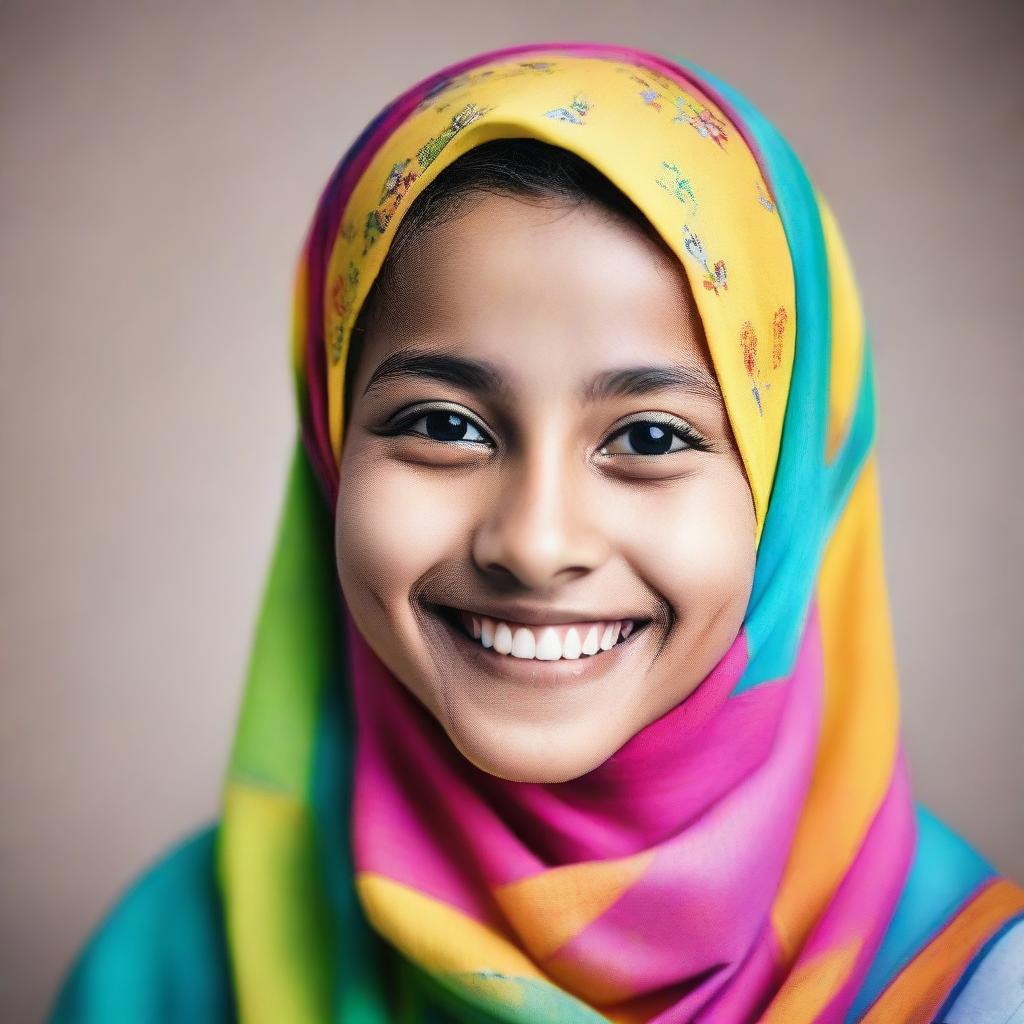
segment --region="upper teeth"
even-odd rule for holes
[[[469,632],[486,648],[491,648],[497,653],[525,659],[546,660],[577,659],[582,655],[591,655],[610,649],[616,642],[629,636],[634,624],[632,619],[564,624],[556,626],[530,626],[460,611],[459,616]]]

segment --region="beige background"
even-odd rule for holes
[[[0,1019],[38,1020],[68,959],[127,880],[186,831],[213,817],[294,427],[286,341],[293,267],[313,206],[333,166],[364,124],[398,91],[446,63],[501,44],[567,38],[622,42],[693,58],[745,91],[790,139],[845,227],[873,330],[880,395],[880,444],[889,580],[904,693],[905,732],[917,793],[1007,872],[1024,879],[1024,801],[1021,794],[1022,658],[1021,313],[1022,21],[1019,3],[694,3],[392,2],[385,4],[1,4],[2,279],[0,711]]]

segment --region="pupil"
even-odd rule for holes
[[[444,441],[455,441],[463,439],[466,430],[467,422],[461,415],[451,412],[435,410],[426,414],[426,421],[427,433],[434,439]]]
[[[663,454],[670,449],[672,441],[671,431],[653,423],[638,424],[631,427],[628,435],[630,443],[639,454]]]

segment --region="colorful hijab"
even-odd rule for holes
[[[1024,913],[1024,893],[912,799],[899,727],[897,680],[882,557],[871,351],[848,255],[832,213],[777,130],[737,91],[689,62],[615,46],[552,42],[485,53],[438,72],[401,95],[368,124],[327,183],[308,234],[295,282],[294,358],[300,421],[276,547],[259,618],[215,848],[231,987],[240,1019],[247,1022],[521,1022],[527,1024],[930,1022],[948,1005],[976,956]],[[746,617],[730,649],[694,693],[581,778],[557,784],[510,783],[476,769],[372,650],[344,608],[336,576],[332,531],[344,421],[344,376],[353,325],[406,210],[440,171],[476,145],[509,137],[532,137],[570,150],[591,163],[636,203],[678,257],[692,289],[752,492],[757,522],[757,567]]]

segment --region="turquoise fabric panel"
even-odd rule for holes
[[[50,1024],[111,1024],[123,1022],[210,1024],[236,1020],[219,892],[215,881],[214,858],[215,826],[209,826],[176,846],[130,886],[88,941],[63,984],[49,1019]]]

